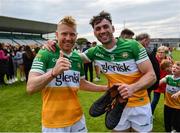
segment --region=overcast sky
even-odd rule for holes
[[[91,41],[95,40],[91,26],[89,25],[89,21],[93,15],[97,15],[100,11],[104,10],[111,13],[113,24],[116,30],[114,34],[115,36],[119,36],[120,32],[124,27],[128,28],[132,30],[137,34],[144,32],[146,32],[150,34],[152,38],[180,38],[180,0],[0,0],[0,15],[19,18],[52,23],[58,23],[61,18],[67,15],[72,15],[77,20],[78,26],[78,37],[85,37]]]

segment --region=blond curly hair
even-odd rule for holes
[[[64,18],[59,21],[58,26],[62,24],[68,25],[68,26],[72,27],[76,27],[77,24],[76,23],[75,19],[71,16],[65,16]]]

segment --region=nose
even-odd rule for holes
[[[66,36],[66,40],[71,40],[72,38],[70,34],[67,34]]]
[[[105,33],[106,30],[102,27],[100,30],[100,33]]]

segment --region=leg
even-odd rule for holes
[[[148,94],[150,101],[151,99],[151,94],[152,90],[151,89],[147,89]]]
[[[172,120],[173,118],[172,123],[173,129],[177,131],[175,132],[180,132],[180,109],[173,109],[173,115]]]
[[[99,81],[100,79],[100,68],[95,62],[94,65],[96,76],[95,81]]]
[[[98,65],[95,65],[95,70],[97,79],[98,78],[100,78],[100,69]]]
[[[28,68],[23,69],[25,70],[26,82],[28,81],[28,78],[29,70],[26,70]]]
[[[89,63],[89,67],[90,77],[90,81],[93,82],[93,63]]]
[[[172,111],[170,107],[169,109],[169,107],[165,105],[164,108],[164,119],[165,131],[167,132],[171,132],[172,130],[171,128],[172,124],[171,126],[172,121],[171,123]]]
[[[85,78],[87,81],[88,79],[88,64],[86,62],[84,65]]]
[[[160,93],[154,92],[153,100],[151,104],[152,114],[154,114],[155,109],[159,101],[160,95]]]
[[[153,127],[153,121],[152,117],[151,106],[149,102],[148,104],[147,104],[143,106],[135,107],[135,108],[132,115],[131,114],[131,118],[129,119],[131,122],[131,129],[132,127],[131,131],[136,132],[151,132]]]

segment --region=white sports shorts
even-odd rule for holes
[[[81,119],[77,122],[71,126],[66,127],[62,128],[47,128],[43,126],[42,127],[42,132],[44,133],[48,133],[52,132],[56,133],[63,132],[80,132],[87,133],[87,129],[84,114]]]
[[[147,104],[147,105],[136,107],[125,107],[124,111],[123,112],[120,120],[118,124],[114,129],[116,131],[122,131],[127,129],[132,128],[136,131],[141,132],[149,132],[151,131],[153,127],[153,123],[151,107],[150,103]]]

